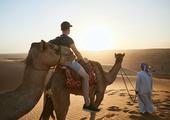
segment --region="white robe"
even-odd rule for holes
[[[153,106],[151,97],[152,95],[152,76],[147,74],[145,71],[141,71],[137,73],[136,87],[136,91],[138,91],[138,97],[140,112],[144,113],[145,112],[153,112]]]

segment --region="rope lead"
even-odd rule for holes
[[[124,74],[129,81],[135,92],[135,89],[132,83],[123,69],[122,67],[121,69],[121,73],[122,79],[124,83],[128,94],[131,100],[131,101],[135,103],[135,101],[131,95],[128,88],[124,77],[123,74],[124,72]],[[136,97],[135,96],[135,98],[136,98]]]

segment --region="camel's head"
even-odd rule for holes
[[[116,62],[122,62],[125,55],[125,53],[121,54],[122,53],[115,53]]]
[[[27,65],[31,65],[35,66],[39,68],[48,68],[57,64],[58,63],[60,58],[59,47],[55,45],[48,43],[42,40],[41,41],[41,42],[32,43],[32,44],[29,51],[28,55],[25,62],[26,62]]]

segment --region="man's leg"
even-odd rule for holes
[[[81,76],[83,77],[82,86],[83,94],[86,107],[87,106],[91,105],[90,104],[89,93],[89,76],[82,66],[76,61],[71,61],[73,62],[69,62],[65,64],[74,70]]]
[[[83,107],[84,110],[91,112],[98,112],[101,110],[97,108],[91,105],[90,106],[89,92],[89,76],[83,67],[80,65],[80,68],[78,72],[83,78],[82,85],[83,93],[85,104]]]
[[[148,93],[146,95],[146,111],[150,113],[154,112],[153,111],[153,105],[151,97],[151,95],[152,94]]]
[[[143,95],[139,94],[138,95],[138,103],[139,101],[138,105],[139,103],[139,108],[141,113],[145,113],[146,112],[145,109],[145,105]]]
[[[82,86],[83,93],[85,104],[83,107],[83,109],[91,112],[97,112],[101,110],[97,108],[91,105],[90,106],[89,91],[89,76],[85,70],[78,62],[74,61],[70,64],[67,65],[76,71],[76,72],[80,74],[80,76],[82,76],[83,77]]]
[[[83,94],[86,107],[87,106],[91,105],[90,104],[89,93],[89,76],[82,66],[81,66],[79,71],[77,72],[83,77],[82,86]]]

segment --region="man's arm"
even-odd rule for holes
[[[81,54],[76,47],[74,43],[70,45],[70,47],[75,54],[79,60],[84,60]]]
[[[135,89],[137,95],[139,91],[140,81],[140,76],[138,72],[137,75],[136,78],[137,76],[136,83],[136,91]]]

